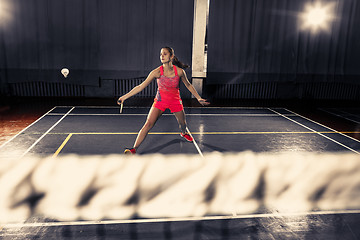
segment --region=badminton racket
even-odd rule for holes
[[[123,107],[123,101],[120,106],[120,115],[122,113]]]

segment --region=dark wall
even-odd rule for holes
[[[64,96],[73,95],[72,91],[80,91],[82,96],[114,96],[114,89],[110,82],[103,82],[101,88],[98,79],[125,78],[145,76],[151,70],[159,65],[159,51],[162,46],[169,45],[174,48],[177,56],[186,63],[191,64],[193,28],[194,0],[0,0],[2,8],[0,18],[0,94],[36,95],[40,92],[45,95],[48,88],[55,89],[51,96]],[[356,0],[323,0],[323,4],[333,4],[335,18],[331,23],[328,31],[321,31],[315,34],[302,29],[298,14],[302,12],[307,4],[317,2],[305,0],[211,0],[209,22],[207,37],[208,49],[208,71],[206,84],[247,84],[245,89],[241,86],[227,88],[232,95],[220,93],[217,86],[209,87],[221,97],[286,98],[303,96],[318,97],[321,89],[324,98],[338,98],[349,96],[360,99],[360,69],[359,65],[360,47],[360,3]],[[59,72],[64,66],[70,69],[70,76],[65,80]],[[52,83],[62,83],[61,88]],[[324,87],[323,83],[334,83]],[[63,88],[71,88],[63,93]],[[82,87],[72,86],[68,84],[75,84]]]
[[[324,4],[334,3],[333,8],[336,18],[332,21],[328,30],[315,33],[301,29],[301,24],[298,14],[302,12],[308,3],[313,3],[317,1],[299,0],[278,0],[274,1],[264,0],[211,0],[208,33],[208,74],[207,83],[211,84],[230,83],[274,82],[338,82],[356,84],[360,84],[360,69],[359,65],[360,47],[360,3],[356,0],[338,0],[320,1]]]
[[[80,84],[96,85],[99,77],[106,78],[123,78],[145,76],[151,70],[160,65],[159,54],[161,46],[169,45],[173,47],[177,56],[185,62],[191,65],[194,4],[193,0],[50,0],[0,0],[7,6],[6,10],[11,18],[6,24],[0,25],[0,74],[3,92],[7,83],[34,81],[56,82],[63,81]],[[70,69],[70,75],[66,80],[61,76],[60,71],[64,66]]]

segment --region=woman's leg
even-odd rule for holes
[[[174,114],[179,124],[179,128],[180,128],[182,134],[185,134],[187,132],[186,127],[187,129],[186,119],[184,110],[181,111],[177,112],[174,113]]]
[[[163,113],[161,110],[152,106],[150,110],[146,121],[142,128],[139,132],[134,144],[133,148],[137,149],[139,147],[146,137],[148,133],[152,128],[155,124],[158,119]]]

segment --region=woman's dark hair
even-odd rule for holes
[[[163,49],[167,49],[169,52],[171,57],[172,56],[174,55],[174,57],[172,61],[172,64],[179,67],[183,69],[189,68],[190,66],[184,63],[183,63],[180,61],[179,60],[175,55],[174,50],[170,47],[167,46],[162,48]]]

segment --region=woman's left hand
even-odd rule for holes
[[[210,102],[207,102],[207,100],[200,98],[202,99],[198,99],[198,101],[202,106],[206,106],[210,104]]]

